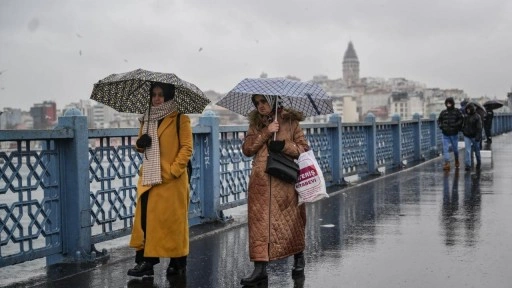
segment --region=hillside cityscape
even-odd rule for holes
[[[404,78],[360,77],[360,63],[353,43],[349,42],[343,57],[341,65],[343,78],[331,79],[326,75],[317,75],[306,81],[320,85],[333,100],[334,111],[342,116],[342,122],[360,122],[371,112],[378,121],[389,121],[393,115],[400,115],[401,119],[407,120],[412,118],[414,114],[418,114],[425,118],[444,109],[444,102],[447,97],[453,97],[456,104],[466,99],[480,103],[493,99],[486,96],[470,97],[460,88],[433,88],[424,83]],[[109,107],[91,100],[82,100],[78,102],[65,104],[61,109],[54,101],[46,101],[33,104],[29,111],[23,111],[19,108],[3,107],[0,116],[0,129],[51,129],[56,125],[58,117],[65,114],[68,110],[74,108],[80,110],[83,115],[87,116],[89,128],[132,128],[138,126],[138,114],[120,113]],[[220,123],[224,125],[237,125],[247,123],[245,117],[234,113],[214,104],[226,94],[207,89],[204,94],[213,102],[204,111],[210,110],[220,117]],[[512,91],[507,96],[503,107],[495,112],[507,112],[512,110]],[[328,116],[319,116],[306,119],[307,122],[321,123],[328,121]],[[201,115],[190,115],[193,126]],[[288,74],[285,78],[299,81],[304,80]],[[277,76],[267,75],[264,71],[259,77],[264,78]]]

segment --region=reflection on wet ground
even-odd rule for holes
[[[292,259],[284,259],[269,264],[269,281],[263,287],[501,287],[511,287],[512,279],[510,275],[512,228],[510,213],[512,205],[512,176],[512,134],[494,138],[493,158],[484,158],[481,172],[458,170],[443,173],[441,158],[417,167],[343,190],[329,198],[308,206],[306,266],[305,277],[291,278]],[[131,259],[118,261],[78,275],[50,283],[51,287],[86,287],[240,287],[239,280],[251,271],[252,266],[248,259],[247,227],[244,225],[191,242],[188,271],[185,278],[169,278],[165,277],[166,260],[156,266],[154,279],[132,279],[126,276],[126,271],[134,265]]]

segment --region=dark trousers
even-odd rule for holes
[[[146,238],[146,233],[147,211],[147,207],[150,191],[145,192],[140,198],[141,212],[141,223],[142,229]],[[136,251],[135,262],[138,264],[144,261],[150,263],[154,265],[160,263],[159,257],[144,257],[144,249]],[[176,268],[181,268],[187,266],[187,256],[182,257],[170,258],[170,266]]]
[[[137,204],[141,205],[141,225],[145,236],[146,238],[146,231],[147,211],[147,207],[150,191],[146,191],[140,198],[140,203]],[[150,263],[154,264],[158,264],[160,262],[159,257],[144,257],[144,249],[143,249],[136,251],[135,262],[138,264],[144,261]]]
[[[488,120],[487,120],[483,123],[485,134],[487,139],[491,139],[492,133],[491,135],[492,123],[492,119]]]

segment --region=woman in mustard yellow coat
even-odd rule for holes
[[[187,170],[187,164],[192,154],[192,133],[189,116],[178,114],[174,97],[174,86],[169,84],[155,83],[151,87],[151,106],[145,114],[140,118],[141,124],[139,135],[136,145],[139,152],[144,153],[137,186],[137,198],[135,215],[130,242],[130,247],[136,248],[136,266],[128,271],[127,275],[138,277],[149,276],[154,274],[153,266],[159,262],[159,257],[166,257],[171,258],[167,271],[168,275],[184,274],[186,270],[186,259],[189,252],[189,227],[188,222],[189,190]],[[180,118],[179,138],[177,128],[177,116]]]

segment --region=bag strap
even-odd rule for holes
[[[180,148],[181,148],[180,135],[180,122],[181,114],[183,113],[178,113],[177,118],[177,129],[178,143]]]

